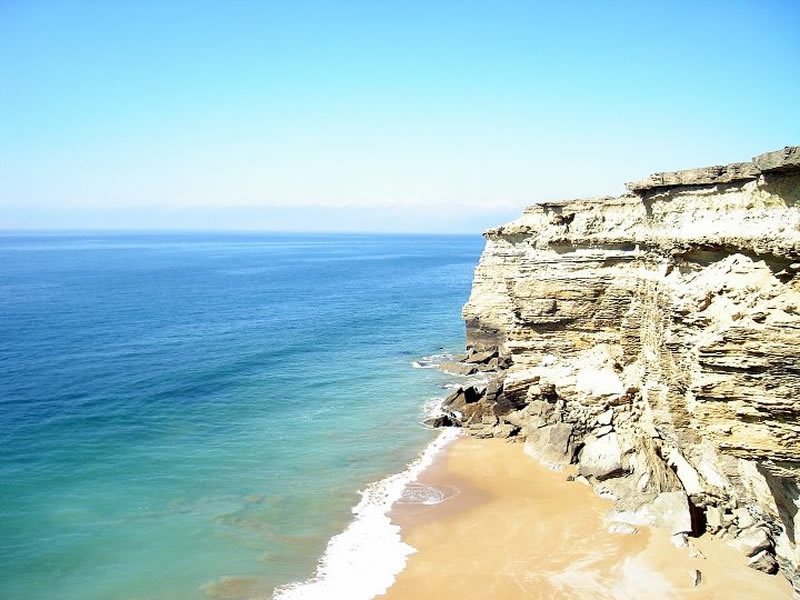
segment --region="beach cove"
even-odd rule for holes
[[[793,597],[788,581],[747,568],[745,556],[724,543],[706,536],[692,541],[697,550],[675,547],[666,531],[642,527],[637,533],[610,533],[604,517],[613,506],[582,483],[567,480],[567,472],[550,471],[523,453],[521,444],[461,437],[445,448],[431,467],[420,475],[419,483],[440,489],[447,499],[435,505],[400,503],[393,506],[392,517],[402,528],[404,540],[416,549],[393,586],[379,599],[400,600],[423,598],[460,599],[609,599],[648,598],[744,599],[787,600]],[[700,585],[694,585],[694,570],[700,571]]]

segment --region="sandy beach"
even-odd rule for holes
[[[597,599],[666,598],[791,600],[791,587],[782,577],[763,574],[747,567],[743,556],[722,542],[708,537],[691,540],[705,558],[692,557],[690,549],[674,547],[667,532],[643,528],[636,534],[609,534],[603,518],[612,505],[583,484],[567,481],[567,472],[552,472],[523,454],[521,445],[497,440],[479,440],[459,437],[421,477],[421,484],[438,488],[448,499],[435,505],[397,503],[392,510],[392,519],[402,527],[404,539],[417,550],[386,594],[378,597],[387,600],[452,599]],[[693,570],[701,571],[701,584],[693,585]]]

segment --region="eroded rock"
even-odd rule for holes
[[[616,510],[611,513],[610,520],[636,526],[651,526],[664,529],[672,535],[678,535],[691,534],[693,530],[690,505],[684,492],[665,492],[658,495],[651,501],[645,502],[635,509],[631,510]]]
[[[444,362],[439,367],[441,370],[451,374],[462,376],[468,376],[478,372],[478,367],[474,364],[470,364],[459,362]]]
[[[762,550],[748,560],[748,566],[757,570],[773,575],[777,573],[779,569],[778,563],[773,555],[766,550]]]
[[[766,532],[763,528],[752,528],[744,531],[734,540],[728,543],[749,558],[764,550],[770,550],[772,547],[772,543]]]
[[[551,468],[561,468],[571,463],[572,451],[572,425],[565,423],[557,423],[527,430],[524,451],[529,455]]]
[[[694,587],[699,586],[702,582],[702,574],[700,570],[696,569],[692,569],[690,572],[690,578],[691,582]]]
[[[600,438],[587,441],[579,456],[579,470],[582,475],[593,476],[600,481],[623,472],[622,456],[616,432],[610,434]]]

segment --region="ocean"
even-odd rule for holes
[[[163,600],[269,598],[277,585],[280,598],[364,597],[388,583],[409,552],[383,514],[386,506],[433,454],[438,433],[421,425],[427,410],[455,381],[436,369],[416,368],[463,349],[465,331],[459,312],[469,294],[473,270],[483,245],[482,237],[260,234],[3,233],[0,244],[0,599]],[[349,569],[363,569],[364,559],[370,561],[364,589],[348,591]]]

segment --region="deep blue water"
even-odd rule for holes
[[[193,599],[230,593],[239,584],[244,598],[311,575],[328,538],[348,524],[359,488],[403,468],[434,436],[418,424],[424,402],[443,393],[444,374],[410,367],[416,358],[464,346],[460,314],[483,241],[475,237],[198,234],[75,234],[0,234],[0,599]]]

